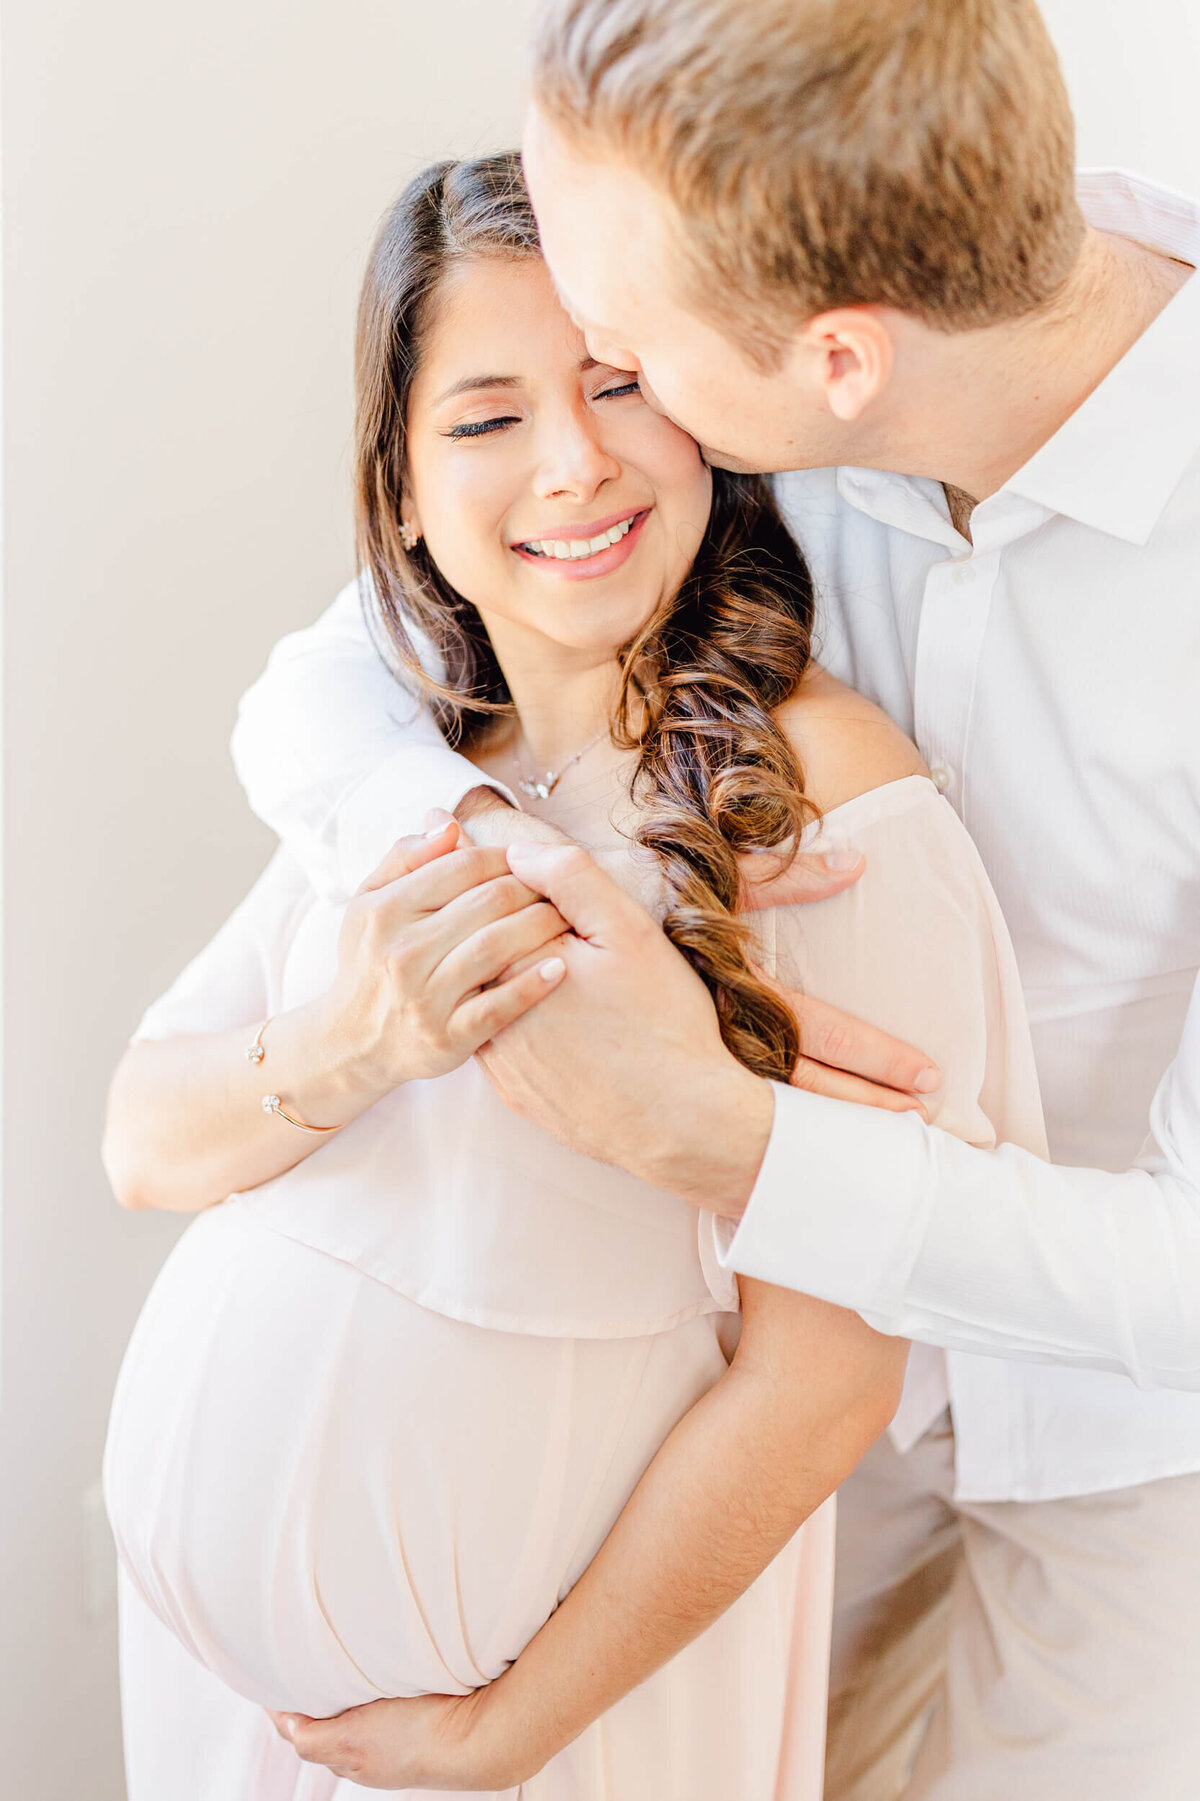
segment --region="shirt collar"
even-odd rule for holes
[[[979,524],[1007,494],[1134,543],[1145,543],[1200,444],[1200,272],[1189,279],[1111,372],[1044,446],[976,513]],[[1085,216],[1095,228],[1135,240],[1193,265],[1200,265],[1200,202],[1121,170],[1081,171],[1077,188]],[[859,468],[838,470],[838,488],[849,502],[875,517],[936,540],[957,537],[933,491],[939,484]]]
[[[1054,435],[1005,486],[1005,490],[1040,503],[1082,523],[1134,543],[1145,543],[1200,444],[1200,274],[1190,278],[1109,374]],[[1078,190],[1085,214],[1093,227],[1135,240],[1191,264],[1200,264],[1200,204],[1121,170],[1081,173]]]

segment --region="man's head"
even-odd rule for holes
[[[1085,230],[1073,193],[1073,124],[1057,61],[1034,0],[544,0],[535,38],[534,103],[526,138],[526,168],[549,264],[595,355],[639,369],[664,408],[726,459],[773,468],[872,459],[905,436],[913,389],[893,376],[908,341],[998,326],[1037,313],[1062,290],[1078,258]]]

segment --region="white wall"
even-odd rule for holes
[[[96,1158],[103,1095],[111,1065],[143,1006],[222,917],[264,860],[268,842],[242,805],[225,752],[236,699],[281,631],[312,618],[350,572],[346,487],[352,313],[360,268],[380,210],[421,160],[515,141],[525,4],[507,0],[208,0],[201,7],[140,0],[14,0],[3,17],[6,363],[7,1156],[4,1172],[3,1398],[0,1407],[0,1795],[30,1801],[115,1801],[122,1794],[111,1617],[84,1618],[81,1494],[97,1476],[109,1393],[130,1324],[175,1228],[170,1221],[118,1213]]]
[[[1200,196],[1200,7],[1195,0],[1040,0],[1059,50],[1077,113],[1079,162],[1092,166],[1117,164]]]
[[[3,1370],[0,1416],[0,1794],[29,1801],[116,1801],[121,1793],[111,1614],[85,1618],[81,1495],[97,1475],[108,1396],[129,1325],[175,1229],[170,1221],[121,1215],[108,1198],[96,1154],[106,1076],[140,1009],[229,908],[266,854],[266,837],[245,814],[224,749],[236,699],[279,632],[316,614],[350,569],[345,484],[352,301],[371,228],[387,199],[420,159],[513,140],[525,0],[213,0],[199,9],[147,0],[10,0],[3,17],[6,543],[5,549],[7,894]],[[1079,110],[1083,159],[1126,162],[1200,192],[1200,135],[1194,127],[1200,20],[1188,0],[1049,0]]]

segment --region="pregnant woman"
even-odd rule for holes
[[[505,1109],[472,1054],[563,979],[559,917],[451,824],[423,842],[403,841],[346,908],[321,901],[283,847],[239,910],[146,1018],[114,1081],[105,1151],[116,1191],[128,1204],[201,1211],[167,1262],[135,1330],[114,1400],[105,1485],[124,1570],[122,1652],[130,1801],[322,1801],[360,1791],[298,1761],[261,1709],[328,1715],[386,1695],[511,1693],[523,1647],[581,1580],[620,1516],[652,1567],[656,1534],[696,1535],[695,1581],[726,1601],[730,1567],[746,1590],[698,1640],[587,1728],[520,1744],[492,1788],[542,1801],[817,1801],[832,1563],[829,1508],[804,1525],[893,1414],[907,1349],[834,1308],[721,1271],[715,1222],[615,1169],[573,1154]],[[967,837],[894,728],[810,663],[808,574],[760,482],[709,471],[692,440],[649,407],[629,377],[593,363],[552,291],[515,158],[437,167],[414,181],[384,223],[366,278],[359,320],[357,482],[364,592],[387,653],[481,770],[520,787],[533,809],[605,859],[694,965],[697,1033],[711,1032],[710,989],[728,1051],[758,1072],[786,1080],[799,1046],[783,990],[806,986],[928,1049],[946,1073],[936,1116],[972,1142],[1040,1142],[1040,1113],[1015,969],[996,907]],[[817,906],[736,918],[740,853],[791,853],[823,815],[868,851],[868,873],[851,892]],[[715,1489],[745,1497],[720,1545],[703,1533]],[[433,1770],[410,1775],[410,1792],[448,1784]]]

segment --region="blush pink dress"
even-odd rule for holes
[[[137,1324],[117,1386],[106,1458],[106,1494],[122,1561],[122,1672],[130,1801],[343,1801],[365,1791],[300,1762],[265,1720],[264,1705],[324,1716],[382,1696],[465,1691],[500,1674],[587,1567],[663,1438],[722,1372],[738,1287],[719,1260],[727,1238],[714,1220],[612,1168],[577,1156],[505,1110],[473,1062],[451,1075],[398,1089],[289,1173],[198,1216],[170,1256]],[[868,875],[837,900],[758,916],[762,957],[781,977],[920,1043],[946,1071],[939,1121],[975,1143],[1037,1142],[1041,1117],[1017,974],[997,906],[963,827],[929,781],[915,777],[874,791],[827,816],[824,829],[849,832],[868,855]],[[519,1792],[533,1801],[820,1801],[832,1588],[833,1511],[827,1504],[732,1609],[657,1675],[613,1709]],[[246,1027],[324,991],[334,975],[338,920],[282,851],[243,905],[142,1023],[143,1037]],[[650,899],[651,877],[621,833],[628,822],[607,782],[582,789],[575,831]]]

